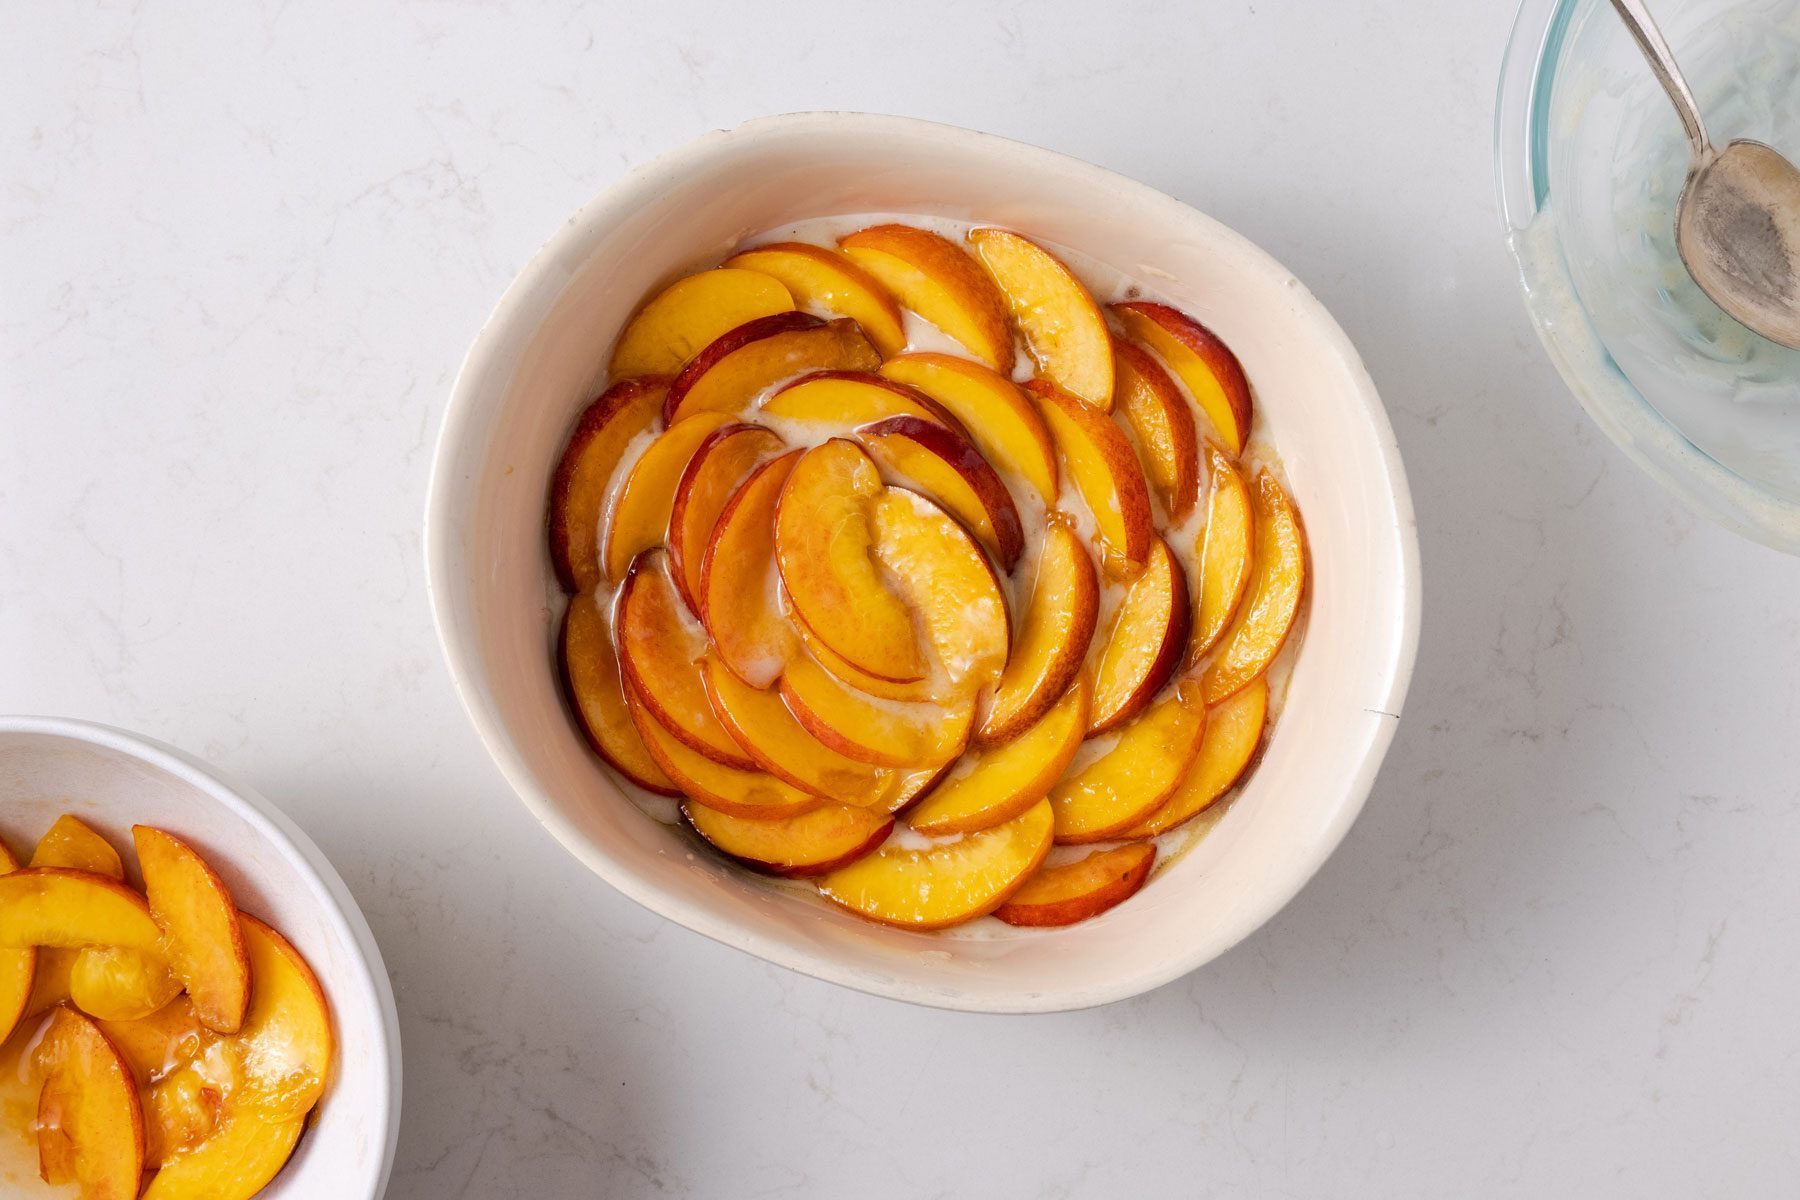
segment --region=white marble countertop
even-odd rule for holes
[[[1490,101],[1512,3],[930,3],[830,8],[665,0],[652,4],[410,4],[14,5],[0,47],[0,709],[78,715],[137,729],[210,758],[282,804],[338,864],[383,944],[404,1023],[407,1098],[392,1197],[1452,1196],[1793,1195],[1800,1176],[1800,736],[1800,564],[1701,523],[1639,476],[1575,407],[1528,329],[1499,235],[1490,170]],[[701,131],[769,112],[820,106],[902,112],[988,129],[1085,157],[1163,188],[1237,227],[1286,262],[1340,316],[1384,392],[1409,466],[1424,547],[1425,624],[1417,674],[1394,748],[1364,815],[1323,873],[1270,925],[1212,966],[1146,997],[1088,1013],[1034,1019],[962,1017],[868,998],[767,967],[643,913],[577,865],[517,804],[475,740],[447,682],[425,601],[419,530],[429,453],[452,374],[486,312],[544,235],[623,169]]]

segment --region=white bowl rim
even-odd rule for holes
[[[506,289],[472,342],[451,389],[433,458],[428,486],[424,542],[428,596],[452,683],[482,743],[517,796],[560,844],[609,885],[656,914],[725,945],[802,974],[886,998],[959,1011],[1024,1014],[1069,1011],[1104,1005],[1153,990],[1211,961],[1269,921],[1305,886],[1341,842],[1366,801],[1396,729],[1416,660],[1422,591],[1416,517],[1396,437],[1373,382],[1347,334],[1307,287],[1267,252],[1209,215],[1147,184],[1075,157],[1001,136],[919,118],[841,110],[776,113],[705,133],[633,168],[589,200],[544,243]],[[559,812],[554,801],[539,789],[527,764],[480,702],[475,656],[452,641],[451,584],[455,536],[450,526],[452,462],[473,418],[478,383],[505,353],[498,328],[532,296],[562,277],[557,263],[592,229],[653,200],[666,189],[663,181],[710,157],[723,141],[764,133],[830,129],[848,123],[863,124],[872,138],[884,131],[922,133],[946,141],[1044,157],[1068,172],[1167,211],[1172,220],[1201,223],[1223,242],[1293,281],[1295,300],[1315,334],[1356,383],[1354,398],[1374,432],[1384,473],[1391,486],[1400,550],[1400,635],[1380,688],[1384,698],[1371,709],[1393,719],[1377,724],[1327,828],[1290,865],[1286,882],[1235,915],[1233,934],[1222,947],[1169,956],[1160,969],[1071,991],[947,996],[902,983],[881,986],[829,959],[801,952],[753,928],[716,920],[627,877]]]
[[[335,935],[357,950],[355,960],[362,973],[351,982],[358,1007],[371,1006],[381,1019],[374,1025],[381,1043],[370,1048],[373,1061],[384,1064],[388,1087],[369,1100],[374,1127],[384,1129],[377,1174],[369,1181],[368,1200],[381,1200],[392,1171],[399,1136],[402,1094],[401,1036],[395,999],[378,945],[357,902],[329,860],[304,831],[263,795],[226,777],[206,763],[168,744],[109,725],[74,718],[0,714],[0,734],[27,734],[61,738],[86,743],[132,757],[191,786],[243,820],[294,866]],[[341,983],[333,995],[342,995]]]

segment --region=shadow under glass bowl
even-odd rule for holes
[[[1687,277],[1673,246],[1673,217],[1688,162],[1678,119],[1607,0],[1523,0],[1505,56],[1497,96],[1495,154],[1502,215],[1531,319],[1567,385],[1599,427],[1657,482],[1712,520],[1776,549],[1800,554],[1800,354],[1758,337],[1722,314]],[[1656,17],[1691,81],[1716,144],[1744,136],[1766,141],[1791,155],[1800,150],[1800,7],[1787,0],[1661,0]]]

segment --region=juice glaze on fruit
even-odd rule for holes
[[[875,224],[898,223],[926,229],[961,245],[978,223],[937,216],[879,212],[810,219],[779,227],[745,239],[745,248],[781,242],[799,242],[834,250],[841,237]],[[1152,287],[1073,248],[1038,240],[1072,269],[1102,306],[1133,300],[1169,302]],[[1206,527],[1206,494],[1183,521],[1172,524],[1153,488],[1151,500],[1159,529],[1189,581],[1200,579],[1199,540]],[[1235,786],[1203,812],[1155,838],[1157,872],[1193,850],[1219,823],[1238,794]],[[790,449],[809,449],[833,438],[851,437],[855,426],[786,418],[763,411],[744,417],[775,432]],[[1031,593],[1044,543],[1042,536],[1027,536],[1023,552],[1012,572],[996,571],[1016,634]],[[970,360],[975,357],[959,342],[909,309],[903,312],[906,353],[934,352]],[[1264,738],[1280,715],[1296,646],[1304,636],[1304,606],[1282,650],[1265,674],[1270,690]],[[1099,608],[1086,668],[1095,669],[1127,589],[1126,583],[1101,569]],[[1042,530],[1048,512],[1037,489],[1002,462],[990,461],[1011,496],[1026,531]],[[1060,474],[1056,507],[1072,521],[1082,541],[1092,548],[1100,544],[1095,516],[1065,469]],[[658,434],[648,430],[632,439],[613,470],[597,533],[602,545],[623,480]],[[647,815],[667,825],[681,825],[679,801],[650,792],[615,773],[617,783]],[[1262,422],[1257,419],[1237,464],[1248,479],[1264,468],[1281,480],[1280,460],[1262,435]],[[1017,937],[1012,927],[987,917],[940,931],[946,935],[976,940]],[[971,835],[926,836],[899,820],[888,844],[906,849],[953,844]],[[1069,769],[1071,773],[1103,756],[1117,744],[1121,730],[1086,738]],[[1078,859],[1119,842],[1053,846],[1046,865]],[[1036,376],[1036,366],[1020,341],[1011,378],[1021,384]],[[763,876],[764,883],[816,896],[811,880]],[[616,624],[619,583],[601,583],[599,597]],[[974,755],[966,755],[951,768],[946,783],[974,770]],[[1189,673],[1178,669],[1150,703],[1166,698]],[[752,410],[793,380],[780,380],[746,404]],[[549,586],[553,608],[567,597],[552,579]],[[774,583],[778,606],[792,617],[791,607]],[[698,619],[684,611],[683,619],[692,631],[702,631]],[[1204,412],[1196,415],[1203,437],[1209,425]],[[819,309],[813,315],[828,318],[838,314]],[[876,698],[878,704],[902,706]]]

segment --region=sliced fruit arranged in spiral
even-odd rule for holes
[[[780,280],[800,306],[820,309],[855,320],[884,356],[898,354],[906,345],[902,310],[881,284],[844,254],[808,243],[782,242],[760,246],[733,256],[725,266],[759,271]]]
[[[1129,336],[1155,352],[1173,371],[1208,418],[1223,445],[1235,456],[1244,452],[1253,418],[1253,404],[1249,383],[1236,356],[1221,340],[1197,321],[1171,306],[1147,301],[1134,301],[1115,305],[1111,308]]]
[[[1007,300],[1012,315],[1042,376],[1097,410],[1108,411],[1113,407],[1114,369],[1110,335],[1104,317],[1085,286],[1060,259],[1035,242],[1009,230],[988,227],[971,230],[968,236],[977,256]]]
[[[1154,840],[1188,822],[1240,783],[1258,753],[1271,704],[1267,674],[1298,619],[1306,588],[1304,535],[1286,492],[1247,450],[1255,411],[1239,360],[1199,321],[1154,300],[1102,305],[1062,255],[1020,231],[981,226],[953,239],[918,227],[883,223],[840,238],[838,249],[793,239],[752,247],[656,296],[633,318],[615,350],[615,384],[579,421],[551,488],[551,558],[572,598],[558,649],[570,699],[597,752],[633,784],[680,797],[687,824],[718,851],[761,872],[814,880],[823,897],[872,921],[936,930],[993,913],[1020,927],[1067,925],[1105,912],[1143,887],[1160,860]],[[223,1137],[227,1114],[208,1112],[179,1067],[154,1106],[153,1149]],[[112,994],[140,1008],[158,997],[147,970]],[[100,965],[141,950],[109,943],[81,950]],[[1097,845],[1080,857],[1051,844]]]
[[[1014,359],[1013,337],[1006,301],[982,267],[959,246],[938,234],[902,224],[872,226],[843,238],[839,247],[902,304],[955,339],[985,364],[1003,373],[1011,373]]]
[[[718,337],[751,321],[791,310],[794,302],[786,288],[771,276],[757,271],[723,268],[688,276],[672,284],[642,306],[628,322],[613,350],[609,372],[615,380],[647,375],[671,375]]]

